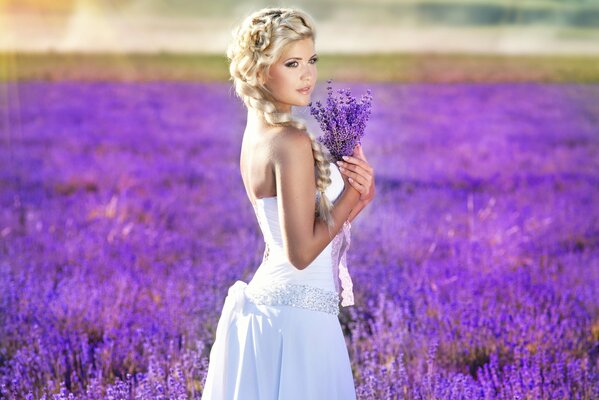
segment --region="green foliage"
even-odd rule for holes
[[[319,80],[333,79],[337,80],[371,82],[375,81],[418,82],[576,82],[586,83],[599,82],[599,56],[514,56],[459,54],[371,54],[353,55],[324,53],[319,60]],[[0,81],[42,80],[47,81],[73,80],[82,81],[225,81],[229,78],[227,62],[223,54],[180,54],[162,53],[153,55],[141,54],[123,54],[1,53],[0,58]]]

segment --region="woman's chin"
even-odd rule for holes
[[[289,101],[285,104],[287,104],[293,107],[305,107],[309,105],[311,101],[311,100],[310,96],[306,96],[301,98],[297,98],[292,101]]]

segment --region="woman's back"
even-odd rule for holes
[[[329,243],[315,259],[305,268],[301,270],[295,268],[287,258],[280,226],[278,200],[276,196],[257,199],[254,207],[256,215],[265,243],[265,251],[263,260],[249,284],[247,293],[254,299],[262,299],[276,295],[279,297],[277,304],[287,304],[294,301],[304,307],[338,314],[338,299],[335,282],[336,277],[333,262],[333,242]],[[331,167],[332,175],[332,182],[325,192],[330,201],[334,201],[343,190],[343,180],[334,163]],[[270,304],[275,304],[273,299]]]
[[[252,114],[248,112],[248,123],[244,133],[241,146],[240,163],[240,172],[249,201],[253,204],[257,198],[271,197],[276,195],[276,188],[275,175],[273,163],[273,154],[276,150],[277,142],[281,142],[281,137],[277,135],[284,130],[279,127],[266,128],[258,126],[256,122],[251,121]]]

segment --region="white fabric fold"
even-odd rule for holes
[[[332,241],[332,251],[331,251],[334,279],[336,288],[341,298],[341,305],[345,307],[346,306],[354,305],[353,286],[352,280],[347,265],[347,254],[351,241],[351,224],[347,219],[341,229]]]

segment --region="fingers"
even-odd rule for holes
[[[360,167],[355,166],[351,166],[352,170],[340,166],[339,168],[340,172],[347,176],[354,181],[356,181],[367,188],[369,188],[372,180],[372,176],[366,171]]]
[[[339,166],[339,170],[347,176],[359,181],[363,183],[365,179],[369,179],[371,177],[369,173],[365,170],[363,168],[356,166],[346,165],[344,166]]]
[[[361,146],[358,145],[356,148],[360,149],[358,152],[354,151],[353,156],[343,156],[343,161],[340,162],[346,161],[344,162],[359,165],[366,170],[371,170],[370,174],[371,173],[373,172],[372,169],[368,163],[365,159],[366,158],[358,157],[361,152],[363,156],[363,154],[361,150]]]
[[[361,195],[366,195],[368,192],[368,186],[363,184],[352,178],[348,178],[349,182]]]
[[[350,156],[344,157],[345,161],[338,161],[337,163],[339,166],[352,171],[359,171],[360,167],[370,175],[374,174],[373,168],[365,161],[359,158]]]
[[[344,157],[344,161],[337,161],[337,164],[341,173],[348,177],[348,181],[361,195],[360,199],[368,199],[371,197],[370,192],[374,184],[374,170],[368,163],[363,153],[362,146],[358,144],[354,147],[353,155]]]

